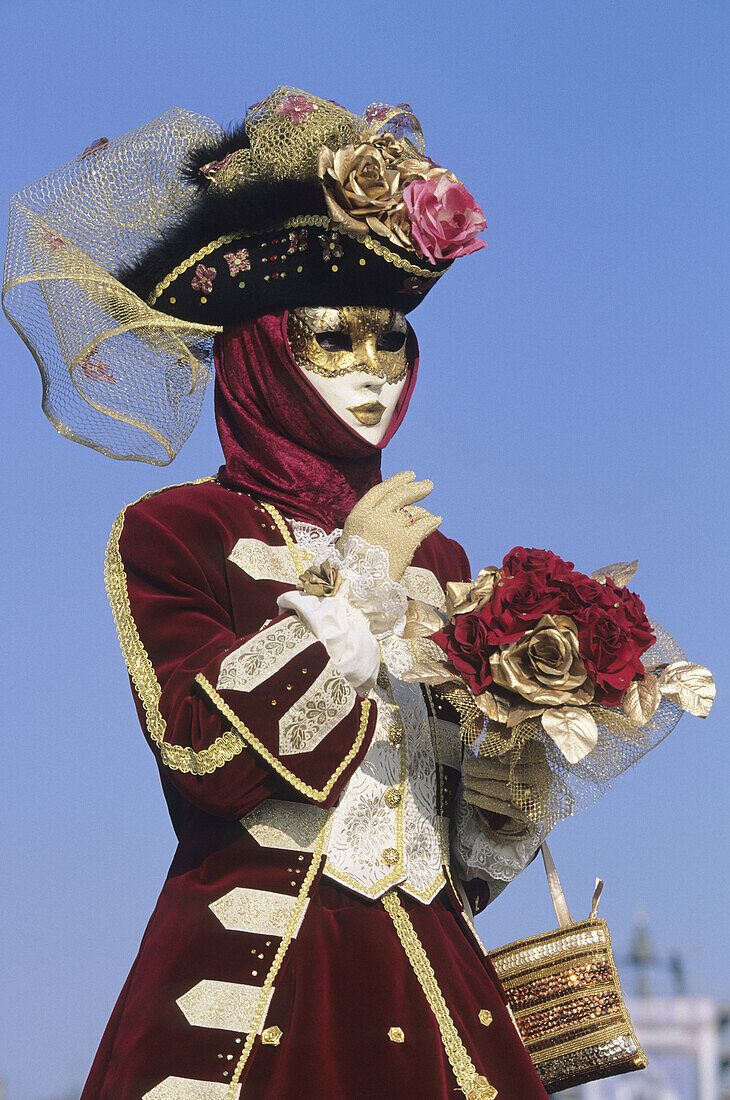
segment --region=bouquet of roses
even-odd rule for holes
[[[535,741],[541,741],[551,780],[538,798],[524,783],[515,783],[515,797],[530,818],[550,824],[573,810],[578,786],[601,787],[665,736],[684,711],[707,717],[716,691],[710,671],[688,661],[673,639],[647,617],[643,601],[626,587],[638,563],[620,563],[587,576],[550,551],[517,547],[506,555],[501,568],[485,568],[474,581],[447,584],[445,622],[416,602],[410,605],[405,637],[431,639],[412,668],[406,678],[428,684],[457,710],[467,740],[480,755],[500,757],[509,764],[512,778],[519,762],[535,756]],[[562,786],[565,797],[556,797],[556,786]]]

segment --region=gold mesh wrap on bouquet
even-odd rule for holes
[[[447,687],[443,693],[459,714],[464,740],[479,756],[505,758],[510,764],[509,792],[511,801],[520,808],[543,837],[559,821],[588,806],[608,789],[613,781],[668,735],[684,712],[681,707],[664,698],[655,714],[644,726],[634,726],[619,708],[590,705],[586,707],[598,725],[598,741],[593,750],[577,763],[571,764],[544,730],[538,717],[525,720],[510,729],[499,723],[486,719],[465,689]],[[651,622],[657,641],[642,657],[645,670],[686,657],[672,637],[656,623]],[[535,742],[541,742],[545,754],[535,752]]]
[[[210,362],[215,327],[182,322],[150,308],[110,274],[132,258],[143,253],[166,226],[174,224],[195,195],[193,187],[183,181],[179,169],[192,145],[220,137],[220,128],[206,118],[175,109],[135,131],[92,149],[13,197],[3,284],[3,309],[33,354],[43,377],[42,410],[61,433],[115,458],[140,460],[163,465],[172,460],[196,424],[211,371]]]

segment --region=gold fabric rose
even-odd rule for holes
[[[299,578],[297,588],[304,593],[320,597],[336,595],[342,584],[342,577],[337,568],[329,562],[324,562],[320,566],[307,568]]]
[[[577,627],[567,615],[558,614],[543,616],[532,630],[517,642],[501,646],[489,659],[494,682],[538,706],[558,706],[569,703],[580,706],[592,701],[594,689],[579,653]]]
[[[318,173],[323,183],[326,202],[332,219],[359,235],[365,235],[369,229],[381,235],[390,236],[382,217],[400,202],[402,193],[399,173],[377,145],[370,141],[356,147],[349,145],[335,152],[326,147],[321,150],[318,162]]]
[[[359,146],[348,145],[335,152],[326,147],[321,150],[318,161],[318,174],[322,181],[327,205],[332,219],[358,235],[365,235],[369,230],[402,248],[413,250],[409,218],[403,202],[403,188],[415,179],[425,179],[444,174],[445,169],[437,168],[391,134],[368,135]]]
[[[502,578],[503,570],[493,567],[488,567],[481,570],[474,581],[466,582],[448,582],[446,586],[446,608],[449,620],[452,621],[456,615],[464,614],[474,611],[480,611],[491,599],[495,585]]]

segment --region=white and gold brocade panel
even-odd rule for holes
[[[231,1084],[192,1079],[175,1076],[167,1078],[143,1095],[142,1100],[239,1100],[241,1093],[241,1086],[237,1084],[232,1088]]]
[[[215,902],[210,904],[210,909],[226,930],[253,933],[264,936],[283,937],[295,914],[298,902],[296,897],[270,891],[251,888],[236,887]],[[308,904],[308,900],[301,909],[300,924]]]
[[[312,751],[317,747],[330,731],[342,721],[352,709],[356,701],[356,692],[329,660],[325,667],[316,679],[304,693],[282,716],[279,722],[279,755],[283,756]]]
[[[222,663],[217,683],[217,690],[252,691],[283,668],[286,664],[316,641],[305,624],[295,617],[287,617],[268,626],[228,655]]]
[[[295,585],[298,577],[288,546],[272,546],[252,538],[240,538],[229,555],[229,560],[235,564],[255,580],[270,580]]]
[[[207,979],[203,979],[182,996],[175,1001],[190,1025],[196,1027],[221,1029],[238,1033],[251,1032],[262,995],[261,986]],[[273,986],[266,995],[266,1012],[274,991]],[[265,1013],[261,1017],[262,1022],[258,1030],[262,1030]]]
[[[317,838],[333,811],[307,803],[298,803],[270,798],[261,803],[239,821],[260,846],[301,853],[314,852]]]
[[[419,686],[391,677],[391,694],[379,686],[373,691],[378,707],[378,719],[375,733],[365,759],[348,783],[333,814],[324,874],[371,898],[377,898],[394,884],[420,900],[429,902],[444,884],[436,758],[424,699]]]

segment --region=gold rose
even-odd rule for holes
[[[414,251],[410,231],[410,223],[403,200],[403,189],[413,180],[451,174],[420,157],[413,148],[389,134],[364,135],[360,146],[349,145],[335,151],[323,146],[318,157],[318,174],[322,182],[328,209],[332,219],[360,236],[370,231],[387,239],[398,247]]]
[[[338,592],[342,584],[342,577],[337,568],[327,561],[318,566],[306,569],[299,578],[297,588],[304,593],[316,596],[333,596]]]
[[[541,707],[566,704],[583,705],[593,700],[594,689],[579,653],[577,627],[567,615],[543,615],[534,628],[530,630],[517,642],[504,645],[490,657],[490,666],[494,683]]]

